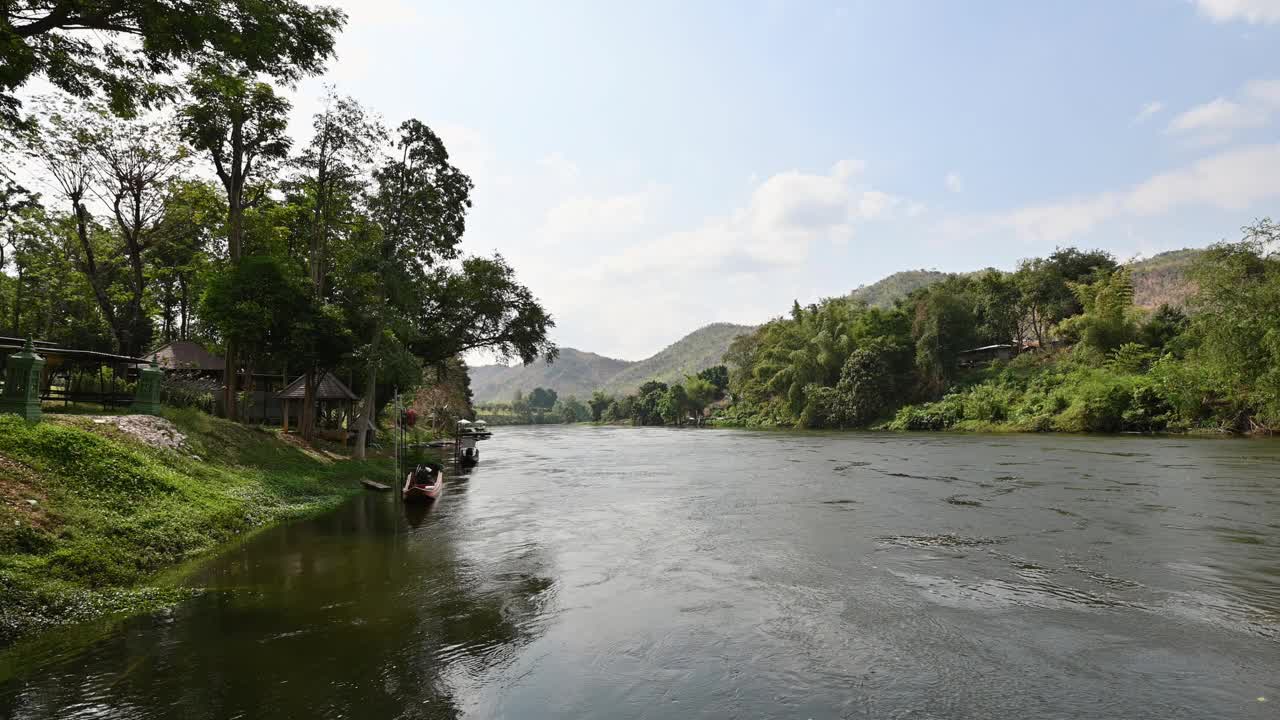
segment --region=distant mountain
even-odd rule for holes
[[[528,366],[485,365],[469,368],[472,389],[476,403],[508,402],[517,390],[527,393],[537,387],[553,389],[561,396],[575,395],[583,399],[590,396],[593,391],[601,388],[621,371],[636,363],[607,357],[570,348],[561,348],[559,356],[554,363],[548,364],[540,360]]]
[[[611,379],[603,389],[612,394],[625,394],[633,391],[646,381],[655,380],[670,384],[681,379],[685,376],[719,364],[733,339],[754,329],[749,326],[720,323],[714,323],[698,329],[651,357],[628,366]]]
[[[932,270],[909,270],[895,273],[869,285],[863,285],[848,294],[851,299],[861,301],[872,307],[889,308],[898,300],[906,297],[917,290],[944,280],[953,274]]]
[[[516,390],[527,393],[537,387],[553,389],[561,396],[575,395],[586,400],[596,389],[615,394],[631,392],[644,382],[651,379],[669,382],[718,364],[734,338],[753,329],[749,326],[715,323],[696,330],[653,356],[642,361],[625,361],[571,348],[562,348],[558,359],[551,364],[540,361],[528,366],[487,365],[469,368],[471,386],[476,403],[508,402]]]

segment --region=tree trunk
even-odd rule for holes
[[[88,230],[89,213],[77,197],[73,202],[73,209],[75,214],[77,238],[84,256],[79,265],[88,280],[99,307],[110,328],[119,348],[123,348],[127,343],[126,333],[121,328],[111,301],[101,281]]]
[[[185,279],[180,279],[180,317],[181,325],[179,331],[181,340],[188,340],[188,334],[189,289]]]
[[[315,379],[315,369],[311,368],[304,374],[304,391],[303,404],[299,424],[299,434],[304,440],[309,442],[314,439],[316,426],[316,390],[318,384]]]
[[[355,445],[355,459],[366,459],[367,432],[373,421],[376,396],[377,368],[375,359],[370,358],[367,370],[366,387],[363,410],[360,416]]]

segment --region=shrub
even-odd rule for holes
[[[963,399],[957,395],[948,395],[937,402],[905,407],[899,410],[892,421],[887,425],[888,429],[901,431],[912,430],[934,431],[948,429],[964,419]]]
[[[963,395],[963,418],[991,422],[1000,422],[1006,420],[1010,414],[1010,408],[1014,402],[1013,393],[1005,388],[991,384],[983,384],[974,387]]]

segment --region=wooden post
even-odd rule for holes
[[[289,402],[288,398],[282,398],[283,433],[287,435],[289,427]]]

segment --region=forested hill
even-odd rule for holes
[[[672,381],[718,364],[733,338],[750,331],[752,327],[720,323],[715,323],[698,329],[651,357],[640,361],[619,360],[570,348],[563,348],[558,359],[550,365],[540,361],[528,366],[487,365],[470,368],[471,384],[476,403],[508,402],[517,389],[526,393],[537,387],[552,389],[561,397],[572,395],[585,400],[596,390],[605,390],[611,393],[634,391],[643,382],[653,379]]]
[[[733,339],[751,331],[753,327],[726,323],[712,323],[693,332],[651,357],[631,365],[612,378],[602,389],[611,394],[626,394],[634,391],[643,383],[652,380],[668,383],[679,381],[686,376],[719,364]]]
[[[916,290],[940,282],[952,274],[933,270],[910,270],[895,273],[869,285],[863,285],[852,291],[849,296],[851,299],[861,301],[872,307],[889,308],[898,300],[906,297]]]
[[[1183,249],[1163,253],[1128,264],[1135,291],[1134,303],[1139,307],[1154,308],[1162,304],[1182,305],[1193,290],[1186,276],[1192,262],[1203,250]],[[954,274],[963,274],[920,269],[898,272],[871,284],[861,286],[850,293],[849,298],[865,302],[872,307],[889,308],[898,300],[906,297],[918,289],[930,286]]]

